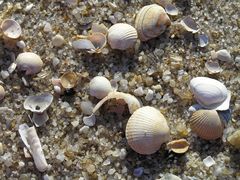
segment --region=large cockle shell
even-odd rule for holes
[[[34,160],[35,165],[40,172],[42,172],[46,171],[49,167],[49,166],[46,161],[45,156],[44,156],[40,141],[35,128],[34,126],[29,128],[27,124],[21,124],[18,130],[22,140],[25,145],[31,154]]]
[[[53,96],[49,93],[44,93],[44,94],[33,96],[28,96],[24,102],[24,108],[27,110],[31,110],[29,111],[33,112],[33,116],[31,120],[34,122],[37,127],[41,126],[49,119],[48,115],[46,111],[52,102],[53,100]]]
[[[108,31],[108,42],[110,45],[112,49],[127,50],[125,49],[131,48],[134,46],[137,40],[138,36],[136,29],[130,25],[125,23],[117,23],[110,27],[110,28]]]
[[[151,4],[153,5],[148,5],[143,7],[139,12],[137,15],[135,23],[135,26],[137,30],[139,37],[141,40],[142,41],[146,41],[148,40],[156,37],[163,33],[166,29],[167,27],[171,25],[171,22],[167,14],[164,9],[160,6],[156,4]]]
[[[168,143],[167,144],[167,148],[174,152],[179,154],[184,153],[188,150],[189,146],[190,145],[186,139],[181,139],[177,140],[174,140]]]
[[[4,88],[0,85],[0,100],[2,100],[5,96],[5,92]]]
[[[90,95],[95,97],[99,99],[101,99],[107,96],[109,92],[113,91],[112,90],[112,87],[110,81],[106,78],[103,76],[97,76],[95,77],[91,80],[89,85]]]
[[[224,127],[224,125],[216,110],[199,110],[195,112],[194,112],[189,121],[190,127],[194,133],[195,133],[200,137],[207,140],[214,140],[221,137],[223,133]]]
[[[128,106],[129,111],[131,114],[136,110],[142,106],[140,101],[135,97],[130,94],[120,92],[112,91],[114,92],[109,92],[109,94],[107,96],[97,103],[95,107],[93,108],[92,115],[83,118],[84,123],[89,126],[93,126],[94,125],[96,120],[94,115],[99,108],[107,101],[111,99],[115,99],[119,100],[120,99],[124,100],[124,101]]]
[[[170,137],[170,131],[166,120],[162,114],[156,109],[152,107],[148,106],[144,106],[144,107],[137,109],[128,120],[126,128],[126,136],[128,143],[133,150],[140,154],[150,154],[154,153],[160,148],[163,143],[168,141]]]
[[[3,21],[1,25],[1,27],[4,37],[11,39],[17,39],[21,36],[22,32],[21,26],[14,20],[10,19],[7,19]]]
[[[209,78],[205,77],[195,77],[197,78],[193,78],[190,82],[190,88],[192,93],[193,93],[196,100],[200,105],[207,109],[223,110],[227,110],[229,107],[229,106],[231,95],[230,91],[228,91],[226,87],[220,82],[214,79]]]
[[[41,71],[43,65],[43,61],[41,60],[40,56],[34,53],[30,52],[24,52],[19,54],[16,59],[17,67],[19,70],[24,71],[26,75],[32,75],[37,73]]]

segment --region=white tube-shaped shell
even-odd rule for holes
[[[171,25],[171,23],[170,19],[164,9],[160,6],[156,4],[151,4],[153,5],[148,5],[143,7],[139,12],[137,15],[135,22],[135,26],[137,30],[139,37],[141,41],[146,41],[148,40],[156,37],[163,33],[167,27]]]
[[[144,107],[137,109],[128,120],[126,128],[126,136],[128,143],[133,150],[140,154],[150,154],[154,153],[161,147],[162,143],[166,142],[169,140],[170,136],[170,131],[166,120],[162,114],[156,109],[152,107],[148,106],[144,106]]]
[[[195,133],[200,137],[207,140],[214,140],[221,137],[223,133],[224,127],[224,125],[219,116],[216,110],[197,110],[199,111],[194,112],[189,121],[190,127],[194,133]]]
[[[138,37],[137,32],[135,28],[128,24],[122,23],[117,23],[110,27],[110,28],[108,31],[108,42],[110,45],[112,49],[127,50],[125,49],[132,48],[135,44],[136,42]]]
[[[22,71],[25,71],[25,74],[28,75],[32,75],[37,73],[41,71],[43,65],[43,61],[41,60],[40,56],[34,53],[30,52],[23,52],[25,53],[20,53],[17,57],[16,61],[17,65],[17,68]]]
[[[193,93],[196,100],[200,105],[207,109],[224,110],[230,109],[229,108],[230,98],[231,96],[230,91],[228,91],[226,87],[220,82],[214,79],[209,78],[205,77],[195,77],[197,78],[193,78],[190,82],[190,88],[192,93]]]
[[[106,78],[102,76],[97,76],[95,77],[91,80],[89,85],[90,95],[95,97],[99,99],[101,99],[108,95],[108,93],[112,91],[112,87],[110,81]]]

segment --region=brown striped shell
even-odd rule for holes
[[[128,142],[128,143],[133,150],[140,154],[150,154],[154,153],[161,147],[162,143],[168,141],[170,137],[170,133],[168,125],[166,120],[162,114],[156,109],[152,107],[148,106],[144,106],[144,107],[138,109],[134,112],[130,118],[127,123],[126,130],[126,138]]]
[[[141,41],[146,41],[148,40],[156,37],[163,33],[167,27],[171,25],[171,22],[167,14],[164,9],[160,6],[156,4],[151,4],[153,5],[148,5],[143,7],[139,12],[137,15],[135,23],[135,26],[137,30],[139,37]]]
[[[199,110],[195,112],[194,112],[192,116],[189,121],[191,130],[195,133],[200,137],[207,140],[214,140],[221,137],[223,133],[224,127],[224,125],[221,120],[216,110]]]

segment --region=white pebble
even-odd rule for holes
[[[16,43],[17,47],[21,48],[19,49],[24,49],[26,46],[25,42],[22,40],[20,41],[19,41]]]
[[[46,32],[52,32],[52,27],[50,23],[46,22],[45,23],[43,31]]]
[[[79,121],[77,119],[76,121],[72,121],[71,123],[73,127],[77,127],[79,125]]]
[[[84,126],[80,128],[79,131],[80,133],[87,134],[87,133],[89,130],[89,126]]]
[[[1,156],[4,152],[3,145],[0,141],[0,154]]]
[[[56,57],[54,57],[52,61],[52,64],[55,68],[60,62],[60,60]]]
[[[31,10],[34,5],[35,4],[30,3],[32,4],[28,4],[25,8],[24,11],[27,12],[29,12]]]
[[[144,95],[144,91],[142,87],[138,87],[138,88],[134,90],[134,95],[139,96],[143,96]]]
[[[64,37],[59,34],[57,34],[57,35],[53,37],[52,42],[53,46],[57,47],[61,47],[65,42]]]
[[[154,93],[151,89],[148,89],[146,96],[145,97],[146,102],[147,101],[151,101],[153,99]]]
[[[91,115],[92,114],[93,106],[92,102],[88,101],[82,101],[80,105],[81,109],[83,113],[83,114],[87,115]]]
[[[216,163],[212,157],[210,156],[206,157],[203,161],[204,165],[209,168],[210,167],[216,164]]]
[[[5,79],[9,77],[9,72],[7,71],[2,70],[1,73],[2,78]]]
[[[116,171],[113,167],[112,169],[109,169],[108,173],[109,175],[113,175]]]

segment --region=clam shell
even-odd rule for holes
[[[70,89],[76,86],[78,79],[77,74],[73,72],[67,72],[63,74],[60,78],[60,82],[63,88],[68,89]]]
[[[2,100],[5,96],[5,92],[4,88],[0,85],[0,100]]]
[[[175,8],[177,7],[172,4],[167,4],[165,7],[165,9],[166,13],[172,16],[177,16],[179,12],[177,8]]]
[[[3,31],[4,36],[10,39],[16,39],[20,37],[22,33],[22,30],[20,25],[14,20],[10,19],[7,19],[3,21],[1,25],[2,33]]]
[[[221,61],[228,62],[233,62],[233,60],[230,53],[225,49],[223,49],[216,52],[216,58]]]
[[[193,33],[197,33],[200,29],[199,30],[198,25],[195,21],[195,20],[188,16],[186,17],[182,20],[181,20],[180,24],[184,27],[186,31]]]
[[[131,48],[134,46],[137,40],[138,36],[137,32],[135,28],[128,24],[122,23],[117,23],[110,27],[108,31],[108,42],[110,45],[112,49],[127,50],[125,49]]]
[[[229,107],[229,106],[231,95],[230,91],[228,91],[226,87],[220,82],[214,79],[209,78],[205,77],[195,77],[197,78],[193,78],[190,82],[190,88],[192,93],[193,93],[196,100],[200,105],[207,109],[223,110],[227,110]]]
[[[188,150],[189,146],[190,145],[186,139],[181,139],[177,140],[174,140],[168,143],[167,144],[167,148],[174,152],[179,154],[184,153]]]
[[[221,137],[223,133],[224,127],[224,125],[221,120],[216,110],[199,110],[195,112],[194,112],[189,121],[190,127],[194,133],[195,133],[200,137],[207,140],[214,140]]]
[[[218,62],[216,61],[207,61],[205,64],[205,68],[206,68],[209,74],[214,74],[222,72],[223,70],[220,66]]]
[[[98,48],[99,50],[103,48],[106,44],[107,42],[106,35],[102,33],[98,32],[95,32],[93,33],[86,38],[91,41],[97,51]]]
[[[139,12],[137,15],[135,22],[135,26],[137,30],[139,37],[141,41],[146,41],[148,40],[156,37],[163,33],[167,27],[171,25],[171,22],[167,14],[164,9],[160,6],[156,4],[151,4],[153,5],[148,5],[143,7]]]
[[[99,99],[101,99],[107,96],[110,91],[111,93],[112,89],[111,84],[109,80],[106,78],[102,76],[97,76],[95,77],[91,80],[89,85],[90,95],[95,97]]]
[[[43,64],[42,60],[41,59],[37,54],[30,52],[24,52],[19,54],[16,59],[17,67],[19,69],[22,71],[25,71],[25,74],[28,75],[32,75],[37,73],[41,71]]]
[[[145,106],[136,110],[129,119],[127,123],[126,130],[126,138],[128,142],[128,143],[133,150],[140,154],[150,154],[154,153],[161,147],[162,143],[163,143],[169,140],[170,136],[169,128],[167,124],[167,122],[163,115],[158,110],[154,108],[149,106]]]

